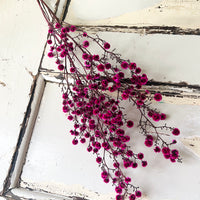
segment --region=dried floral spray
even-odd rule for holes
[[[129,168],[146,167],[148,164],[142,151],[137,153],[132,151],[128,143],[132,138],[126,133],[125,128],[139,127],[141,134],[145,136],[144,145],[147,147],[154,147],[154,152],[163,154],[164,158],[168,159],[172,162],[181,161],[178,150],[172,148],[171,146],[176,143],[176,139],[170,142],[165,141],[159,131],[166,131],[175,136],[179,136],[180,132],[178,128],[173,128],[166,125],[156,125],[157,122],[166,119],[166,115],[151,107],[151,101],[161,101],[163,96],[159,93],[151,94],[148,90],[144,90],[143,86],[147,84],[148,80],[147,75],[142,73],[140,68],[133,62],[124,59],[112,49],[110,44],[102,39],[97,35],[90,35],[72,25],[60,21],[46,4],[43,0],[37,0],[40,7],[49,27],[49,34],[47,42],[50,47],[48,57],[54,59],[57,66],[63,76],[62,84],[63,112],[67,114],[67,119],[74,122],[74,128],[69,132],[73,136],[72,143],[74,145],[87,143],[87,152],[93,152],[96,156],[96,162],[102,170],[101,177],[105,183],[111,182],[115,188],[116,196],[116,200],[122,200],[126,198],[133,200],[142,196],[142,193],[137,186],[133,185],[131,178],[126,176],[124,169]],[[127,118],[123,108],[120,103],[126,101],[138,110],[140,115],[140,119],[138,124],[134,124],[132,120]],[[106,156],[113,161],[113,166],[108,165]],[[111,93],[116,94],[115,97],[111,96]]]

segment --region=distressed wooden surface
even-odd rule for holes
[[[166,94],[159,106],[163,112],[169,113],[168,121],[173,126],[181,127],[183,136],[187,138],[199,134],[200,125],[199,94],[199,68],[199,54],[200,40],[198,36],[186,36],[158,35],[154,33],[177,34],[190,34],[199,35],[200,2],[192,0],[148,0],[129,0],[123,1],[115,0],[102,0],[100,4],[98,0],[88,0],[82,1],[76,0],[46,1],[57,13],[61,19],[67,10],[66,2],[71,2],[66,21],[86,28],[92,32],[96,32],[106,40],[110,42],[112,47],[116,47],[125,58],[131,58],[148,74],[152,84],[148,86],[153,91],[159,90]],[[0,53],[0,95],[1,99],[0,110],[0,118],[1,122],[0,131],[0,164],[1,168],[0,175],[0,194],[3,188],[3,183],[7,175],[13,154],[15,150],[21,126],[32,90],[31,87],[35,79],[42,55],[47,33],[47,26],[35,1],[11,1],[3,0],[0,5],[1,30],[0,41],[1,46]],[[113,196],[113,187],[105,185],[102,180],[98,180],[97,167],[92,156],[90,157],[87,152],[79,147],[75,149],[71,144],[71,136],[66,135],[69,128],[60,106],[60,91],[54,83],[50,83],[44,97],[45,101],[40,110],[27,158],[20,182],[21,186],[36,190],[65,195],[73,194],[75,196],[88,196],[92,198],[105,200]],[[179,142],[184,161],[183,165],[167,163],[159,157],[152,157],[150,163],[152,169],[145,171],[139,171],[134,178],[148,196],[144,198],[154,200],[162,198],[183,200],[188,199],[198,200],[200,196],[199,189],[200,180],[199,167],[199,160]],[[46,57],[46,52],[41,68],[42,73],[59,77],[53,61]],[[25,195],[26,191],[13,191],[14,199],[21,194],[23,198],[31,199]],[[106,33],[101,31],[137,32],[133,34],[124,33]],[[45,199],[50,198],[35,195],[30,197]],[[75,158],[80,156],[85,159],[81,162]],[[152,35],[145,35],[145,33],[152,33]],[[183,184],[186,179],[188,184]],[[56,9],[58,2],[60,6]]]
[[[7,200],[31,200],[29,199],[34,200],[81,200],[79,199],[75,199],[63,197],[60,195],[55,195],[49,194],[46,192],[39,190],[41,191],[34,191],[28,188],[24,189],[25,188],[15,188],[11,190],[7,193]]]
[[[186,137],[181,139],[181,142],[192,152],[199,158],[200,158],[200,136],[198,135],[194,136],[196,135],[188,137]]]
[[[188,85],[188,84],[184,82],[178,83],[168,83],[162,82],[150,81],[146,84],[148,85],[143,86],[143,90],[148,90],[153,94],[157,92],[158,92],[162,93],[164,102],[167,103],[177,104],[194,105],[200,105],[200,87],[197,85]],[[41,68],[41,73],[45,78],[47,80],[50,82],[55,83],[59,83],[63,78],[62,74],[50,70]],[[127,78],[122,81],[129,82]]]
[[[92,29],[97,31],[99,30],[98,25],[105,30],[114,31],[132,32],[147,33],[162,33],[185,34],[183,33],[192,34],[200,34],[199,27],[200,29],[200,2],[195,0],[174,0],[152,1],[149,4],[149,1],[139,1],[141,2],[133,1],[126,4],[126,0],[120,7],[114,6],[123,2],[116,0],[115,3],[111,1],[100,4],[97,6],[90,7],[91,2],[90,0],[82,1],[76,0],[72,0],[70,5],[68,14],[66,18],[66,22],[86,27],[88,26],[92,26]],[[87,15],[89,11],[90,15]]]

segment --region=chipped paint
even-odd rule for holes
[[[169,83],[163,82],[149,81],[146,86],[142,86],[144,90],[148,90],[153,94],[157,92],[160,92],[163,96],[163,102],[172,104],[176,104],[195,105],[200,105],[200,86],[196,85],[190,85],[186,83],[182,82],[178,83]],[[60,83],[63,79],[63,75],[61,73],[46,69],[42,68],[44,69],[41,69],[41,73],[48,82],[56,83]],[[124,82],[129,81],[126,79],[122,81]],[[112,94],[115,95],[115,93]]]
[[[7,86],[5,85],[7,84],[2,81],[0,81],[0,85],[2,85],[3,87]]]
[[[47,193],[46,193],[39,191],[34,191],[30,189],[26,188],[27,189],[21,188],[14,188],[9,191],[6,196],[6,199],[11,200],[75,200],[75,199],[64,197],[60,195],[54,195]]]
[[[140,33],[153,34],[151,33],[182,34],[195,34],[199,35],[200,33],[199,29],[200,25],[200,20],[199,22],[200,14],[200,2],[195,0],[182,0],[184,1],[176,0],[177,1],[169,0],[164,0],[160,3],[152,7],[147,8],[136,11],[123,14],[117,17],[111,17],[106,19],[92,20],[85,20],[87,17],[87,13],[85,13],[85,17],[83,14],[79,16],[79,9],[82,9],[81,4],[74,10],[73,4],[77,0],[73,0],[69,9],[68,14],[66,18],[66,22],[89,28],[88,25],[93,31],[97,31],[101,28],[107,31],[137,32]],[[103,13],[103,7],[102,10]]]
[[[163,102],[168,103],[176,104],[195,105],[200,105],[200,86],[194,85],[189,85],[186,83],[165,83],[161,82],[149,81],[147,85],[147,86],[144,87],[144,89],[147,89],[152,93],[160,92],[163,96]]]
[[[93,33],[102,31],[107,32],[105,31],[112,32],[118,32],[125,33],[123,32],[130,33],[136,33],[144,35],[145,34],[164,34],[183,35],[200,35],[200,29],[198,28],[193,29],[191,28],[184,28],[173,26],[134,26],[116,25],[91,25],[77,25],[77,27],[86,31],[95,32]]]
[[[34,75],[32,71],[31,71],[26,68],[24,69],[30,74],[33,79],[33,81],[36,77],[36,75]]]
[[[193,135],[195,136],[186,137],[181,139],[181,141],[186,148],[191,152],[197,156],[199,159],[200,157],[200,136],[198,135]]]
[[[106,194],[102,194],[98,192],[96,192],[89,190],[83,186],[82,185],[74,184],[70,185],[54,183],[55,182],[46,182],[34,183],[30,181],[29,183],[21,182],[20,185],[21,187],[25,188],[27,187],[32,189],[36,191],[41,191],[46,192],[53,191],[54,194],[57,194],[62,195],[68,197],[78,197],[87,199],[98,200],[114,200],[115,193]]]

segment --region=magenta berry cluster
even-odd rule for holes
[[[139,166],[145,167],[148,165],[145,156],[142,152],[134,152],[128,144],[132,138],[127,134],[126,129],[129,128],[139,127],[141,133],[144,137],[144,146],[152,148],[155,153],[162,153],[163,157],[170,160],[172,162],[181,161],[178,150],[170,147],[176,143],[176,140],[166,142],[163,135],[169,134],[177,137],[180,133],[178,128],[168,127],[166,124],[160,125],[166,119],[166,115],[151,107],[151,101],[162,101],[162,96],[159,92],[153,94],[142,88],[148,83],[148,78],[137,65],[136,63],[124,59],[112,49],[110,43],[100,38],[96,35],[90,35],[72,25],[61,23],[48,7],[42,0],[38,0],[40,6],[49,26],[49,36],[47,42],[50,48],[47,56],[55,61],[58,69],[62,74],[62,96],[63,100],[62,110],[66,115],[68,120],[73,122],[73,129],[70,130],[73,145],[81,144],[85,144],[88,152],[92,152],[95,156],[96,162],[102,170],[101,177],[104,182],[113,184],[116,195],[116,200],[124,200],[126,196],[131,200],[141,197],[142,193],[137,186],[133,185],[130,177],[126,176],[126,169],[131,168],[135,169]],[[130,119],[128,119],[121,104],[124,101],[131,104],[138,109],[140,117],[139,122],[135,122]],[[111,167],[107,162],[107,158],[113,162]],[[94,43],[97,47],[93,50],[90,45]],[[94,50],[99,47],[98,53]],[[155,124],[160,121],[159,125]]]

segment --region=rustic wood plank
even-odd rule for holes
[[[34,191],[31,189],[27,188],[17,188],[13,189],[6,194],[6,199],[11,200],[43,200],[50,200],[48,199],[55,200],[74,200],[74,199],[66,197],[62,197],[61,195],[54,195],[45,191]]]
[[[199,158],[200,158],[200,136],[198,135],[194,136],[196,135],[188,137],[186,137],[181,139],[181,141],[188,150],[190,151]]]
[[[158,92],[162,93],[164,102],[166,103],[179,104],[198,105],[200,105],[200,86],[198,85],[190,85],[184,82],[177,83],[163,82],[149,81],[146,86],[142,86],[144,90],[149,90],[152,94]],[[41,69],[41,73],[45,78],[47,80],[50,82],[55,82],[59,83],[63,78],[62,74],[61,73],[46,69]],[[124,82],[129,82],[129,81],[125,79]]]
[[[86,31],[95,32],[97,32],[96,33],[101,31],[104,32],[108,31],[109,32],[114,32],[129,33],[148,34],[163,34],[182,35],[200,35],[200,29],[198,28],[184,28],[173,26],[130,26],[116,25],[110,26],[112,25],[97,25],[99,26],[91,25],[77,25],[78,28],[83,29]]]

